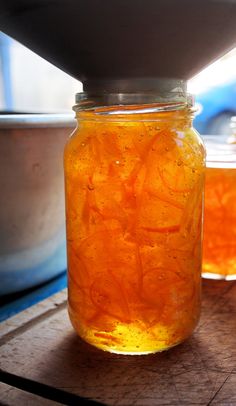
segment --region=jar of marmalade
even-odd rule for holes
[[[103,350],[125,354],[145,354],[165,350],[181,342],[191,334],[198,321],[200,309],[201,270],[202,203],[205,154],[203,144],[192,127],[192,99],[184,93],[169,93],[158,97],[150,92],[145,94],[125,93],[96,95],[87,93],[77,94],[75,108],[78,126],[65,147],[65,164],[67,237],[68,259],[69,313],[74,328],[85,341]]]
[[[211,279],[215,279],[236,280],[236,186],[236,138],[233,133],[227,141],[222,142],[219,136],[210,136],[205,139],[207,154],[206,182],[205,193],[204,237],[203,250],[203,277]]]
[[[228,139],[228,143],[231,144],[236,144],[236,116],[232,116],[234,117],[231,117],[231,125],[230,123],[231,131],[231,135]]]

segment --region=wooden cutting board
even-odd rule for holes
[[[1,380],[6,383],[0,385],[0,403],[7,405],[55,405],[61,403],[71,405],[89,404],[81,397],[109,405],[126,406],[173,405],[236,406],[236,282],[203,281],[203,303],[201,320],[193,336],[184,343],[166,352],[153,355],[139,356],[123,356],[104,353],[82,342],[73,330],[68,319],[66,307],[66,290],[50,298],[9,319],[0,325]],[[51,401],[42,397],[50,397]],[[20,390],[24,386],[24,391]]]

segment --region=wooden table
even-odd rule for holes
[[[95,349],[80,340],[74,332],[68,319],[66,307],[66,291],[61,292],[13,317],[1,324],[0,352],[1,356],[1,381],[6,382],[0,384],[0,399],[3,405],[25,406],[66,404],[70,405],[91,404],[78,397],[88,398],[106,405],[128,406],[165,405],[205,405],[236,406],[236,282],[203,281],[203,304],[201,320],[193,336],[184,343],[166,352],[153,355],[139,356],[122,356],[105,353]],[[41,396],[49,397],[54,400],[47,400]],[[25,388],[24,392],[18,388]]]

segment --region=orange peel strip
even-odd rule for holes
[[[166,233],[176,233],[180,231],[180,225],[172,225],[174,226],[164,227],[140,227],[144,230],[149,232]]]

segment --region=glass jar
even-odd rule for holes
[[[66,145],[65,154],[66,207],[67,231],[69,300],[69,314],[74,328],[85,341],[101,349],[116,353],[131,354],[144,354],[165,350],[181,342],[191,334],[198,321],[200,310],[201,264],[202,203],[205,157],[204,147],[198,135],[192,128],[192,97],[169,94],[159,97],[152,94],[107,94],[96,96],[83,93],[76,96],[77,103],[74,108],[79,125]]]
[[[235,144],[236,142],[236,116],[232,116],[234,117],[231,117],[231,125],[230,123],[231,131],[231,135],[228,139],[228,143],[233,144]]]
[[[233,136],[229,137],[228,142],[222,142],[219,136],[209,136],[204,139],[207,152],[206,182],[205,191],[204,237],[203,250],[203,265],[202,276],[206,278],[215,279],[236,280],[236,186],[236,145],[233,141]]]

